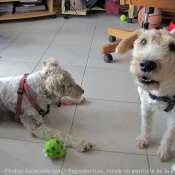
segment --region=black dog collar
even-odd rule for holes
[[[159,100],[157,101],[167,102],[167,106],[166,109],[163,110],[166,112],[170,112],[168,111],[172,110],[173,106],[174,108],[175,102],[175,94],[173,97],[163,96],[158,96],[154,95],[149,92],[147,93],[149,93],[149,97],[153,100]]]

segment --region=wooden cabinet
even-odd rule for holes
[[[38,12],[25,13],[15,14],[0,14],[0,21],[7,20],[19,19],[28,18],[40,17],[45,16],[52,16],[52,18],[55,18],[56,16],[56,12],[54,12],[53,7],[53,0],[46,0],[47,9],[46,11]],[[1,3],[6,2],[19,2],[19,0],[0,0],[0,3],[3,2]]]

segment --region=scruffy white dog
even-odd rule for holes
[[[79,85],[77,85],[74,81],[70,74],[66,71],[62,69],[59,65],[58,61],[55,59],[50,59],[50,60],[43,62],[42,70],[32,74],[28,75],[27,79],[25,78],[26,83],[30,94],[30,98],[33,98],[34,102],[31,103],[27,97],[27,93],[23,93],[22,98],[21,108],[19,116],[20,121],[31,134],[39,138],[47,139],[56,138],[60,139],[64,144],[65,146],[74,148],[80,152],[89,150],[93,146],[89,142],[79,139],[74,138],[69,135],[53,129],[44,124],[43,117],[39,113],[43,114],[44,111],[46,111],[48,105],[58,103],[62,101],[66,102],[79,104],[84,101],[83,95],[84,91]],[[2,111],[5,114],[12,114],[16,113],[16,109],[21,107],[17,106],[17,101],[19,100],[17,91],[18,91],[20,81],[23,76],[18,76],[16,77],[0,78],[0,105],[1,111],[0,120],[5,120],[6,115],[2,115]],[[36,103],[40,108],[44,110],[39,112],[33,107],[32,103]]]
[[[128,50],[133,49],[132,55],[133,57],[130,68],[131,73],[135,76],[135,80],[138,85],[138,92],[140,97],[141,105],[141,116],[142,120],[141,125],[141,133],[136,140],[136,145],[140,148],[149,146],[150,141],[151,125],[152,119],[154,112],[156,106],[161,110],[163,110],[169,114],[168,121],[168,127],[161,141],[160,146],[157,152],[157,155],[161,162],[167,161],[170,156],[170,148],[173,141],[175,137],[175,92],[175,35],[165,30],[154,30],[156,29],[148,30],[140,29],[132,33],[131,36],[121,41],[121,43],[116,47],[116,52],[122,54],[126,53]]]

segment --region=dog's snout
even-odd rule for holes
[[[77,86],[77,90],[80,92],[78,93],[84,94],[84,89],[78,85]]]
[[[156,69],[157,68],[157,64],[153,61],[147,60],[141,60],[140,63],[140,70],[144,72],[150,72]]]

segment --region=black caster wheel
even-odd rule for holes
[[[63,17],[64,19],[68,19],[70,17],[68,15],[64,14]]]
[[[56,18],[56,15],[52,15],[51,18],[54,19]]]
[[[104,60],[106,63],[110,63],[113,59],[112,55],[111,54],[108,54],[104,55]]]
[[[110,35],[109,38],[109,42],[115,42],[116,41],[116,37]]]
[[[132,23],[132,19],[128,18],[127,21],[128,23]]]

